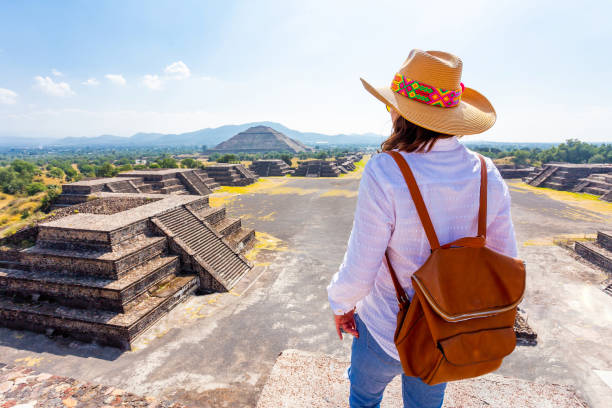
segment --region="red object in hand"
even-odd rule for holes
[[[354,315],[354,310],[353,310],[343,315],[334,315],[334,319],[337,332],[341,341],[343,339],[342,332],[343,331],[346,333],[350,334],[357,338],[360,336],[357,330]]]

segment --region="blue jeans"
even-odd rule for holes
[[[401,363],[386,353],[371,336],[362,320],[355,314],[355,319],[359,338],[354,338],[352,345],[351,364],[348,372],[351,385],[349,403],[351,408],[372,407],[380,407],[384,390],[389,382],[398,375],[402,374],[402,391],[404,407],[417,408],[438,408],[442,406],[446,384],[444,383],[432,386],[426,384],[418,378],[404,375]]]

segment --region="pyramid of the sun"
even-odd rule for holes
[[[238,153],[242,152],[249,153],[255,153],[275,151],[279,151],[296,153],[312,150],[300,142],[290,138],[283,134],[267,126],[255,126],[237,134],[231,138],[221,143],[214,148],[210,150],[211,152],[228,153]]]

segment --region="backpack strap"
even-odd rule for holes
[[[387,153],[391,155],[396,162],[400,169],[407,185],[413,200],[415,207],[420,219],[431,247],[432,251],[441,247],[436,234],[425,204],[411,169],[406,161],[400,153],[396,151],[388,151]]]
[[[478,237],[481,237],[486,240],[486,231],[487,209],[487,172],[486,163],[483,156],[477,152],[481,165],[481,171],[480,194],[479,212],[478,223]]]

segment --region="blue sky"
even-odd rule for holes
[[[461,57],[464,63],[463,82],[488,96],[498,112],[498,123],[489,131],[472,139],[506,141],[562,141],[573,136],[588,141],[612,141],[611,57],[612,31],[612,2],[606,0],[585,2],[543,1],[317,1],[64,1],[60,2],[0,0],[0,135],[62,137],[106,134],[129,135],[138,132],[181,132],[226,124],[271,120],[299,130],[329,133],[389,133],[390,120],[383,106],[360,87],[359,76],[381,86],[387,85],[412,48],[445,50]]]

